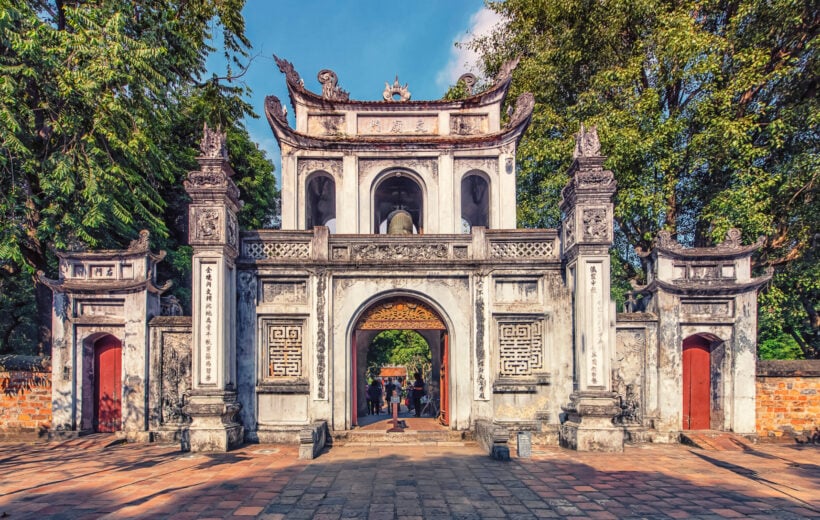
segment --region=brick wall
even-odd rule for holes
[[[1,356],[0,361],[0,439],[12,440],[21,440],[34,438],[45,435],[51,423],[51,368],[49,359],[29,356]]]
[[[816,428],[820,427],[820,360],[802,360],[798,361],[759,361],[757,368],[756,391],[757,433],[761,439],[770,439],[804,437],[812,434]]]

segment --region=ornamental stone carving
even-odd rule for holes
[[[583,232],[583,237],[584,241],[606,241],[609,237],[609,223],[607,217],[607,211],[602,208],[588,208],[583,210],[582,214]]]
[[[506,128],[514,127],[530,117],[533,111],[535,103],[534,95],[529,92],[523,92],[516,100],[514,110],[506,126]]]
[[[217,241],[221,239],[220,226],[220,212],[215,209],[206,208],[204,209],[199,209],[197,213],[196,224],[196,238],[199,240]]]
[[[488,119],[486,115],[480,114],[452,114],[450,118],[450,131],[451,135],[473,135],[485,133],[488,127]]]
[[[476,360],[478,399],[486,399],[485,353],[484,348],[484,332],[485,328],[484,317],[485,308],[484,299],[484,276],[478,273],[475,278],[475,312],[476,334],[476,344],[475,348]]]
[[[495,83],[498,84],[511,79],[513,72],[517,66],[520,60],[520,57],[516,57],[502,64],[502,65],[497,74],[495,79]]]
[[[335,72],[329,69],[322,69],[317,76],[318,80],[322,86],[322,98],[333,101],[349,101],[349,93],[337,86],[338,78]]]
[[[205,158],[218,159],[228,159],[228,155],[226,145],[226,132],[222,132],[221,128],[213,129],[209,128],[206,121],[204,125],[203,134],[200,144],[201,156]]]
[[[458,78],[457,83],[462,83],[468,95],[473,95],[475,86],[477,82],[477,79],[475,75],[471,73],[465,73]]]
[[[438,176],[438,160],[430,158],[419,158],[405,159],[404,158],[395,160],[375,159],[359,159],[360,178],[366,176],[373,172],[379,172],[393,168],[398,169],[405,168],[417,172],[429,172],[434,176]]]
[[[342,167],[342,159],[306,159],[298,158],[297,173],[301,177],[316,171],[324,171],[330,173],[336,178],[340,178],[343,170]]]
[[[351,259],[372,260],[396,260],[400,259],[417,260],[446,259],[448,256],[448,248],[447,244],[425,244],[421,245],[411,244],[357,244],[352,247],[351,255]]]
[[[399,298],[395,298],[380,303],[371,308],[359,321],[356,328],[360,330],[382,330],[403,329],[426,330],[445,330],[446,328],[442,320],[436,312],[420,301]]]
[[[400,85],[397,74],[392,85],[389,84],[389,82],[385,82],[385,88],[382,95],[384,100],[390,102],[397,101],[393,96],[399,96],[398,101],[407,101],[411,99],[411,93],[409,92],[407,83],[403,86]]]
[[[564,248],[567,248],[571,246],[576,243],[575,228],[575,219],[573,215],[570,215],[564,222]]]
[[[324,270],[317,274],[317,338],[316,342],[317,399],[325,399],[326,340],[325,331],[325,317],[327,274]]]
[[[600,157],[601,153],[600,144],[596,126],[592,126],[587,130],[582,123],[576,137],[576,143],[573,155],[573,159],[577,159],[583,157]]]
[[[278,56],[274,55],[274,59],[280,71],[285,74],[287,82],[293,86],[295,86],[304,89],[304,82],[294,67],[292,63],[287,60],[279,58]]]

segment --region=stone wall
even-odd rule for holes
[[[761,439],[797,438],[811,436],[816,429],[820,427],[820,360],[801,360],[799,361],[759,361],[757,367],[756,392],[757,433]]]
[[[52,393],[51,384],[51,368],[50,359],[31,356],[0,356],[0,408],[0,440],[27,440],[44,436],[50,427],[52,417],[51,406]]]

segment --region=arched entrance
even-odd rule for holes
[[[122,352],[121,341],[112,335],[106,335],[94,342],[94,430],[98,432],[113,432],[121,430],[122,420]]]
[[[357,427],[359,414],[366,410],[365,386],[367,381],[365,373],[366,367],[366,349],[377,334],[387,330],[411,330],[419,333],[427,342],[431,349],[432,367],[432,381],[428,381],[428,394],[439,403],[440,412],[440,421],[445,425],[449,425],[449,396],[450,386],[448,365],[449,347],[449,335],[444,321],[438,313],[427,304],[416,298],[409,296],[397,296],[378,301],[365,311],[357,321],[353,331],[351,361],[352,359],[352,424]]]
[[[683,379],[683,419],[682,430],[706,430],[711,428],[711,341],[700,335],[693,335],[683,341],[682,361],[683,365],[682,373]]]

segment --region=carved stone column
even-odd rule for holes
[[[563,254],[567,267],[567,279],[574,296],[574,351],[575,357],[574,388],[569,404],[563,408],[567,416],[561,428],[561,444],[580,451],[623,451],[623,429],[613,424],[612,418],[621,411],[611,386],[611,367],[614,354],[614,310],[610,300],[610,264],[609,249],[613,242],[613,196],[617,185],[612,172],[603,168],[604,157],[600,155],[600,146],[595,128],[587,130],[582,126],[577,138],[573,162],[569,170],[570,179],[562,194],[561,209],[563,214],[562,231]]]
[[[238,189],[230,177],[234,174],[228,162],[224,133],[209,129],[206,124],[201,144],[200,170],[190,172],[185,187],[192,200],[189,209],[189,244],[193,246],[192,298],[193,358],[192,396],[186,409],[192,420],[189,432],[190,451],[226,451],[240,445],[243,440],[243,428],[235,419],[241,406],[237,401],[236,355],[235,351],[236,303],[236,270],[234,261],[238,254],[238,227],[236,214],[241,206]]]

